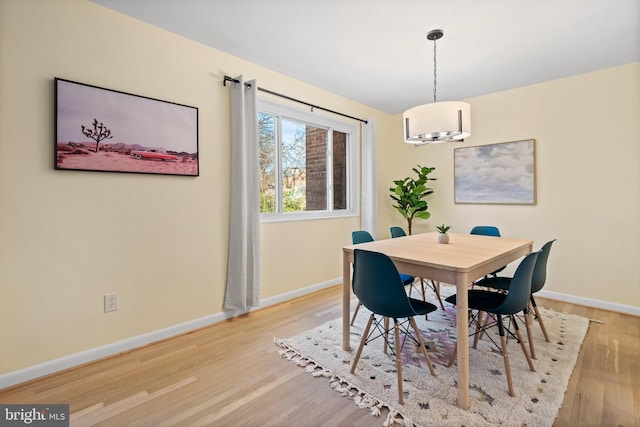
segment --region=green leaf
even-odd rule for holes
[[[433,189],[426,186],[427,181],[436,179],[428,176],[436,168],[425,167],[418,165],[411,170],[416,174],[416,179],[410,176],[400,180],[393,180],[394,187],[389,188],[390,193],[390,198],[395,202],[392,206],[410,223],[413,218],[429,219],[430,215],[427,202],[424,200],[428,195],[434,193]]]

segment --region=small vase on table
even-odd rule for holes
[[[442,244],[445,244],[449,243],[449,236],[447,232],[451,227],[452,226],[447,226],[443,224],[444,225],[438,226],[435,228],[439,231],[438,238],[438,242]]]

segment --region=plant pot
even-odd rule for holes
[[[438,242],[442,244],[447,244],[449,241],[449,235],[445,233],[439,233],[438,236]]]

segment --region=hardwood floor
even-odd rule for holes
[[[302,369],[281,358],[273,341],[274,337],[290,337],[341,315],[341,285],[294,300],[270,307],[181,336],[0,391],[0,403],[69,403],[73,425],[138,426],[380,426],[385,419],[373,417],[330,388],[327,379],[313,378]],[[640,426],[640,318],[540,298],[538,305],[587,317],[596,321],[591,323],[555,426]]]

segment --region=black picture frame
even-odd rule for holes
[[[137,173],[188,176],[199,176],[198,108],[176,103],[55,77],[55,130],[54,169],[62,170]]]

